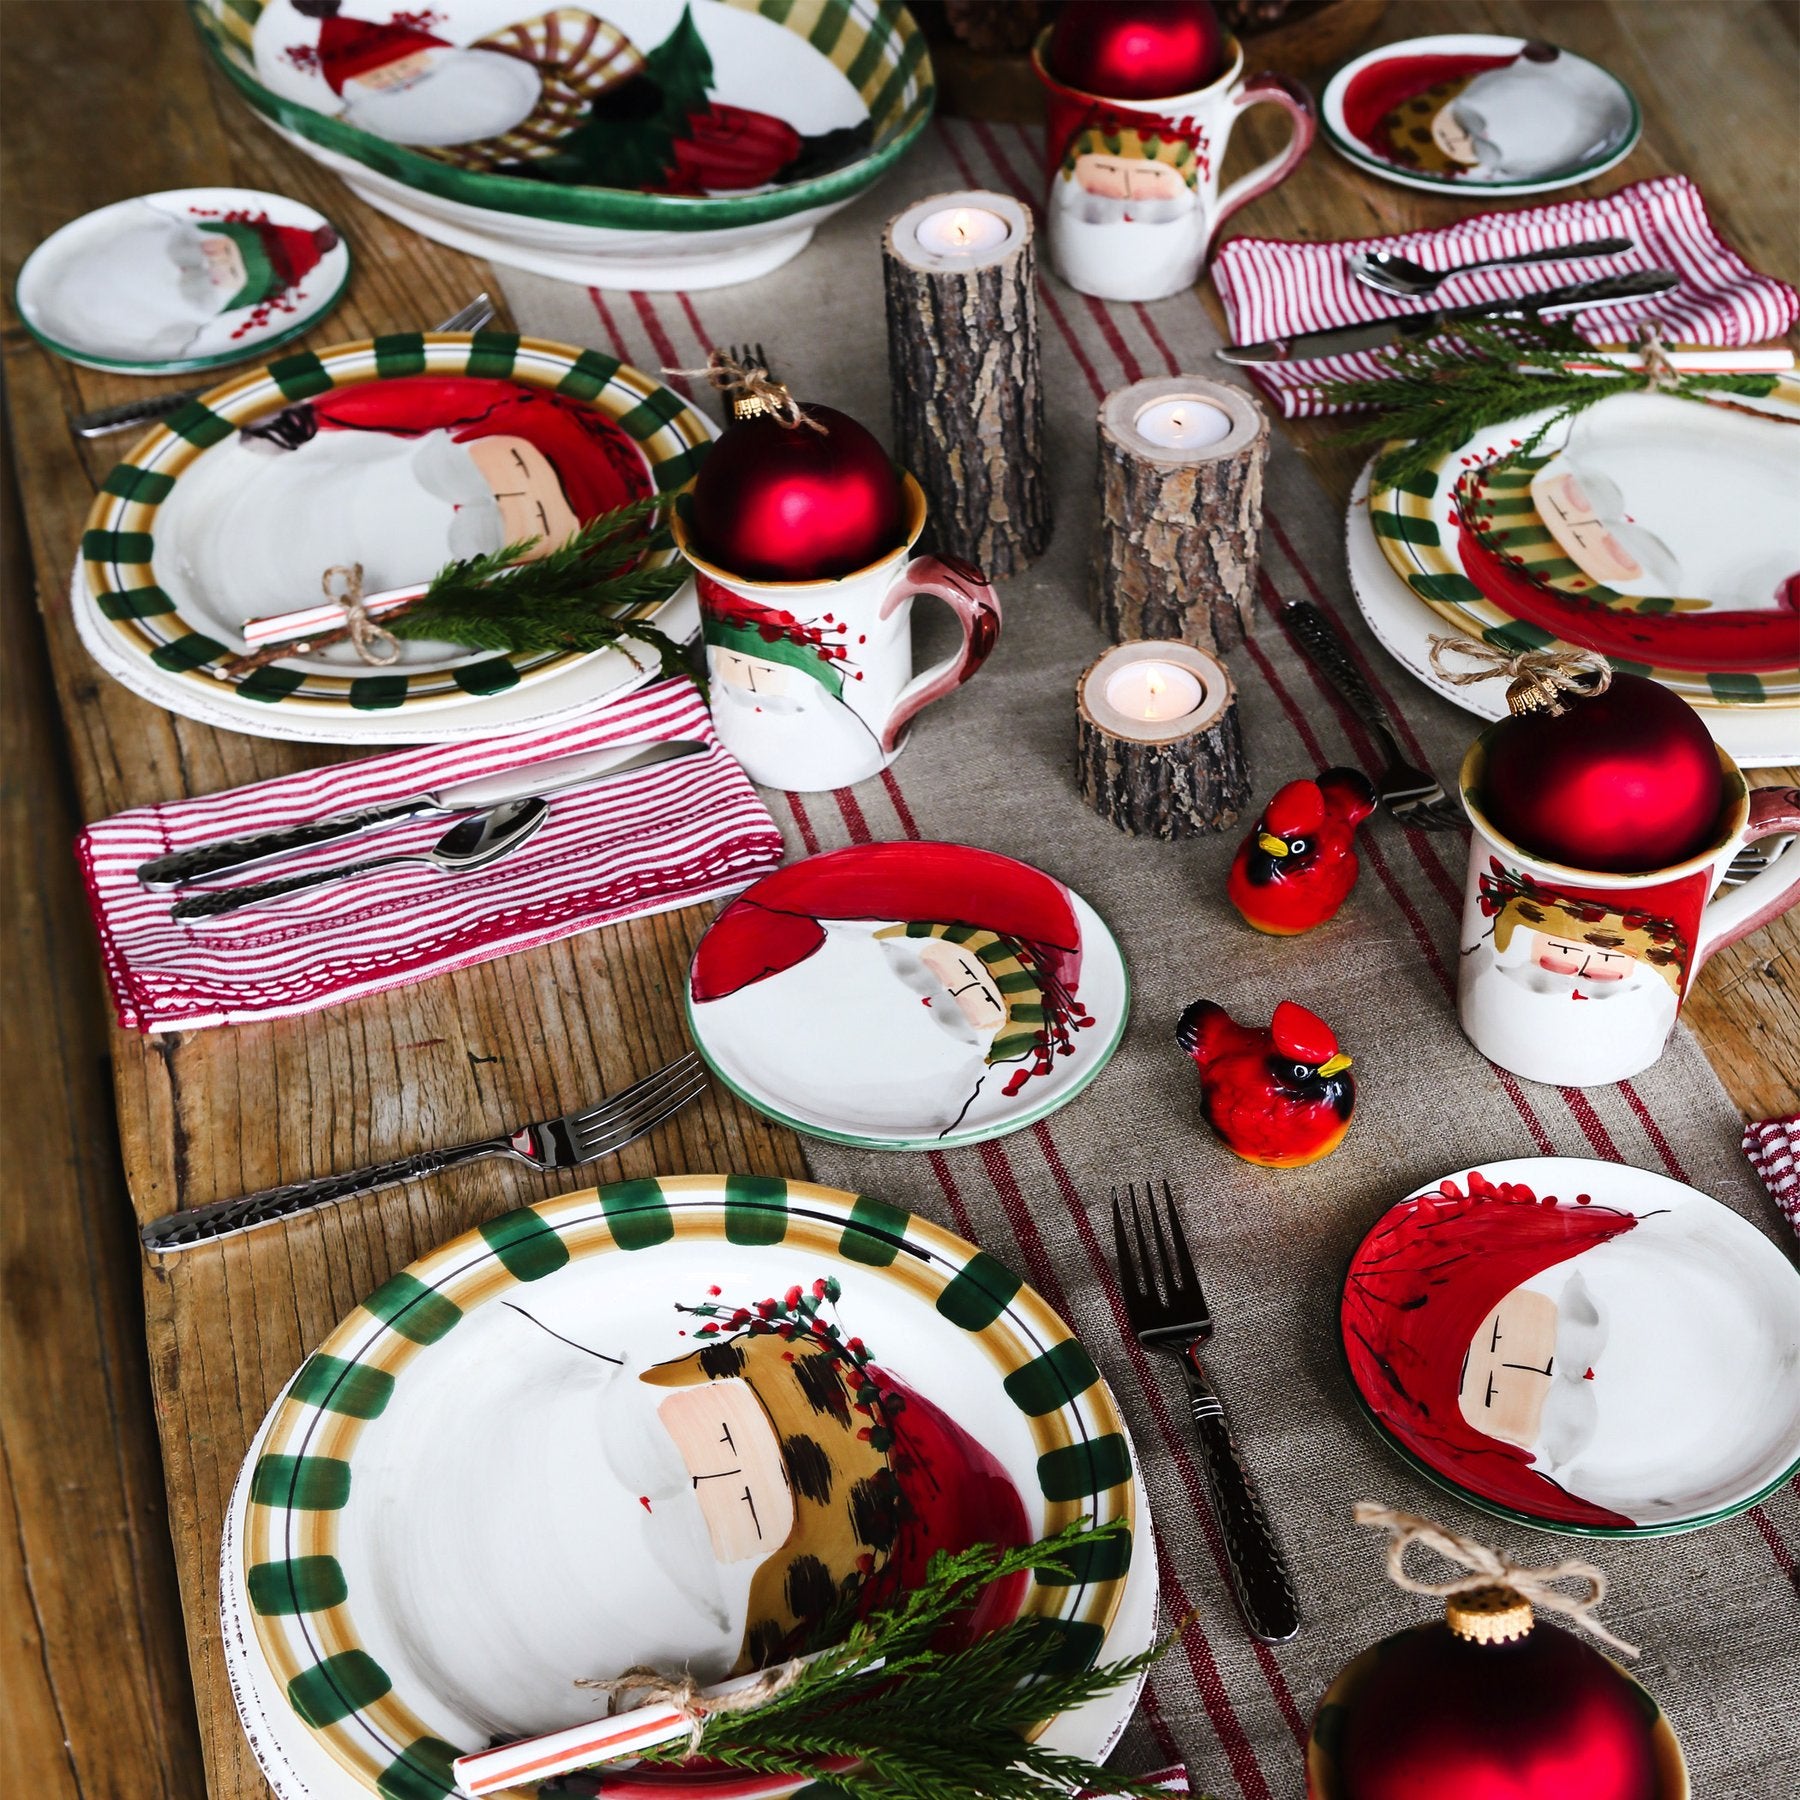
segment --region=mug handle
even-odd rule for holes
[[[1288,145],[1276,155],[1233,183],[1220,196],[1213,224],[1213,234],[1239,208],[1284,180],[1300,162],[1315,138],[1317,125],[1315,104],[1305,86],[1279,72],[1266,71],[1249,78],[1233,97],[1232,103],[1237,112],[1260,103],[1278,104],[1292,116],[1293,128]]]
[[[1760,928],[1800,902],[1800,845],[1795,845],[1775,863],[1735,889],[1712,900],[1703,911],[1694,964],[1695,973],[1714,952]],[[1772,786],[1751,791],[1744,846],[1781,833],[1800,831],[1800,788]]]
[[[903,602],[922,594],[942,599],[957,614],[964,633],[959,651],[913,678],[900,692],[881,734],[881,749],[890,754],[896,750],[905,727],[927,705],[947,695],[972,677],[996,646],[1001,630],[1001,604],[983,573],[957,557],[921,556],[907,564],[882,602],[879,617],[886,620]]]

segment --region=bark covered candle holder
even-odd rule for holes
[[[992,579],[1020,572],[1043,553],[1052,531],[1049,494],[1043,473],[1043,421],[1033,231],[1030,211],[1009,196],[975,191],[933,195],[893,218],[884,237],[884,275],[897,460],[919,480],[928,497],[936,547],[977,565]],[[972,227],[971,241],[960,245],[948,231]],[[1006,227],[996,239],[995,220]]]
[[[1250,635],[1261,529],[1263,472],[1270,440],[1267,416],[1251,396],[1237,388],[1185,374],[1142,381],[1107,395],[1098,417],[1100,522],[1093,577],[1093,601],[1100,624],[1114,639],[1177,638],[1202,650],[1225,651]],[[1180,415],[1182,403],[1219,430],[1211,441],[1169,445],[1145,436],[1142,421]]]
[[[1125,832],[1172,840],[1231,828],[1251,795],[1232,677],[1218,657],[1179,641],[1137,641],[1113,646],[1086,669],[1077,687],[1077,786],[1086,803]],[[1139,699],[1169,714],[1148,718]]]

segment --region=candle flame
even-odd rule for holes
[[[953,217],[950,227],[950,234],[960,243],[967,243],[973,238],[974,234],[971,216],[965,209],[959,209]]]
[[[1155,721],[1159,718],[1158,703],[1159,697],[1166,691],[1167,683],[1153,668],[1146,674],[1146,696],[1143,714],[1145,720]]]

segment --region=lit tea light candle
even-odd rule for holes
[[[1108,704],[1128,719],[1150,723],[1168,723],[1185,717],[1199,709],[1205,692],[1200,681],[1186,669],[1162,660],[1135,661],[1109,676],[1104,690]]]
[[[1137,432],[1150,443],[1163,448],[1187,450],[1205,448],[1223,441],[1234,430],[1234,420],[1225,410],[1197,395],[1181,394],[1149,404],[1140,411],[1133,422]]]
[[[999,248],[1011,235],[1011,226],[1005,218],[983,207],[955,206],[932,212],[917,222],[916,239],[924,249],[942,255],[972,255]]]

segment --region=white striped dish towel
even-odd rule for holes
[[[1743,1149],[1779,1209],[1796,1232],[1800,1232],[1800,1114],[1748,1124],[1743,1137]]]
[[[1756,273],[1720,240],[1693,181],[1677,174],[1632,184],[1606,197],[1477,215],[1440,229],[1365,240],[1310,242],[1238,237],[1221,246],[1212,269],[1235,343],[1249,343],[1451,305],[1513,298],[1599,275],[1667,267],[1681,276],[1681,286],[1666,295],[1578,314],[1571,322],[1592,343],[1629,341],[1643,322],[1658,321],[1666,341],[1708,346],[1744,346],[1781,338],[1800,315],[1800,296],[1784,282]],[[1430,300],[1408,300],[1379,293],[1353,280],[1349,255],[1364,249],[1400,250],[1431,269],[1610,235],[1629,236],[1636,248],[1614,257],[1483,272],[1449,279]],[[1314,385],[1323,380],[1377,378],[1383,371],[1376,353],[1362,352],[1246,369],[1289,418],[1337,411],[1317,398]]]
[[[435,745],[309,770],[220,794],[128,811],[89,826],[76,841],[120,1024],[148,1033],[301,1013],[563,938],[608,923],[735,893],[781,864],[780,831],[736,761],[715,738],[705,701],[685,678],[646,688],[583,719],[516,736]],[[300,823],[607,746],[678,738],[703,739],[709,750],[552,797],[549,820],[527,844],[487,869],[455,878],[419,866],[381,871],[208,921],[173,922],[170,894],[145,891],[134,872],[147,859],[218,839]],[[451,822],[433,815],[283,858],[282,875],[371,856],[427,851]],[[272,866],[237,881],[269,877]]]

